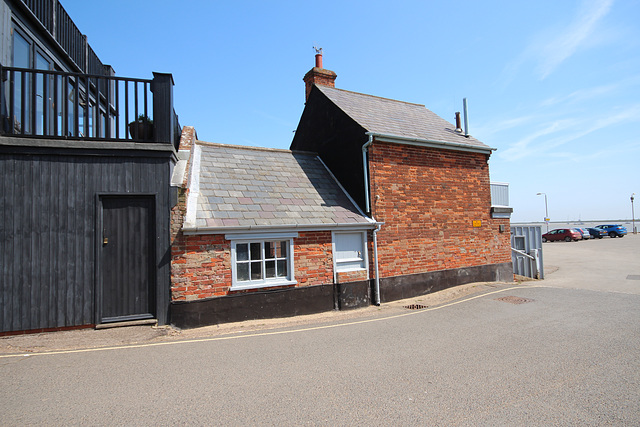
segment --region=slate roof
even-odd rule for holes
[[[325,95],[337,106],[366,130],[373,133],[396,136],[402,138],[410,138],[454,144],[461,144],[480,149],[491,150],[491,147],[472,137],[465,137],[463,133],[455,132],[455,126],[428,109],[424,105],[410,103],[368,95],[319,85],[314,86]]]
[[[226,227],[253,229],[276,227],[302,228],[319,226],[329,229],[342,226],[367,225],[372,223],[358,210],[320,160],[313,153],[206,143],[199,141],[195,143],[201,148],[199,168],[195,167],[192,173],[198,173],[197,206],[195,214],[195,228],[200,229]],[[185,224],[185,229],[193,229],[194,224]],[[189,217],[189,206],[187,212],[187,222]]]

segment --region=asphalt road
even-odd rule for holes
[[[123,425],[179,424],[222,425],[640,425],[640,281],[632,278],[640,273],[640,235],[618,239],[544,245],[547,280],[516,285],[505,284],[479,287],[479,293],[423,310],[371,311],[347,320],[207,337],[191,340],[173,340],[109,349],[68,350],[56,353],[0,356],[0,425],[66,424]],[[591,268],[608,269],[609,274],[591,273]],[[506,303],[501,297],[517,297]]]

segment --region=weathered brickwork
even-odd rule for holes
[[[343,272],[337,273],[339,283],[347,283],[352,282],[363,281],[368,279],[366,270],[356,270],[358,271]]]
[[[303,80],[305,83],[305,99],[308,99],[309,95],[314,84],[322,86],[335,87],[335,81],[337,76],[335,72],[328,70],[322,68],[314,67],[304,76]]]
[[[182,129],[181,137],[179,145],[179,150],[190,150],[192,146],[195,142],[197,138],[196,135],[195,128],[191,126],[184,126]]]
[[[228,293],[231,283],[230,243],[224,239],[224,235],[194,235],[184,236],[181,232],[174,243],[172,250],[172,285],[171,292],[173,301],[186,300],[192,300],[224,295]]]
[[[426,148],[406,145],[375,142],[369,150],[372,197],[372,214],[377,220],[385,223],[378,235],[379,268],[381,277],[389,277],[447,269],[510,262],[509,219],[491,219],[490,181],[486,154]],[[480,221],[481,227],[473,227],[473,220]],[[499,224],[505,225],[505,232],[499,232]]]
[[[172,254],[172,284],[171,293],[173,301],[201,299],[227,295],[231,292],[230,288],[232,283],[231,260],[231,246],[230,241],[224,239],[224,235],[214,234],[184,236],[180,230],[173,239]],[[298,286],[307,286],[333,283],[333,271],[331,249],[331,232],[300,232],[298,238],[294,238],[294,275]],[[174,219],[180,219],[180,213],[175,213]],[[260,288],[262,292],[270,288]],[[252,292],[252,290],[232,292]]]
[[[327,284],[333,282],[332,236],[330,231],[322,231],[320,232],[303,232],[299,233],[298,238],[294,239],[294,259],[295,277],[298,282],[298,286]]]

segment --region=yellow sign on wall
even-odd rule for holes
[[[482,226],[482,221],[480,220],[473,220],[473,226],[474,228],[478,228]]]

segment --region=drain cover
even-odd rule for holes
[[[495,300],[514,304],[522,304],[534,301],[535,300],[520,297],[512,296],[506,296],[504,297],[498,298]]]
[[[629,275],[625,278],[628,280],[640,280],[640,275]]]
[[[417,304],[409,304],[411,305],[404,306],[404,308],[414,310],[424,309],[428,307],[428,306]]]

